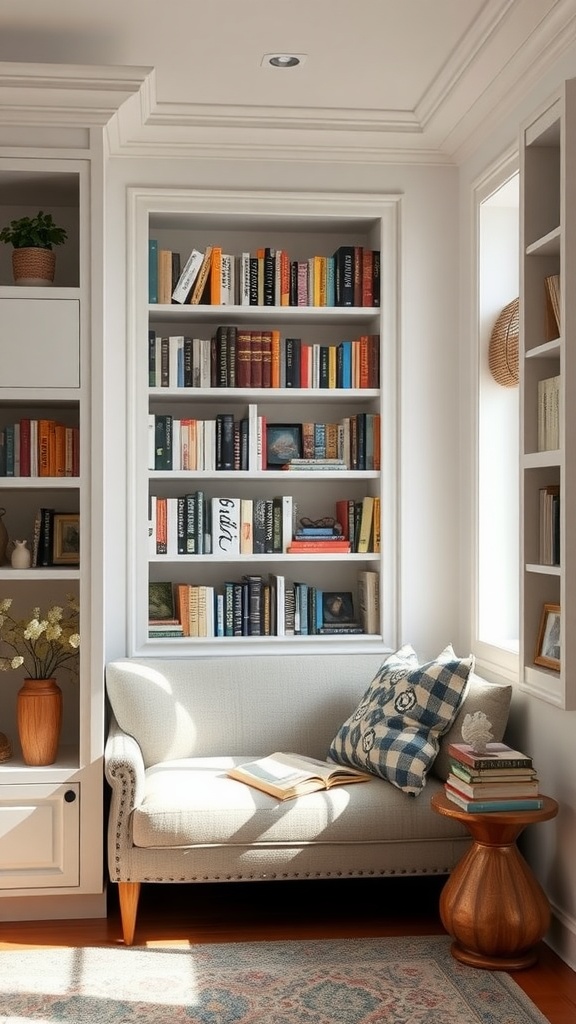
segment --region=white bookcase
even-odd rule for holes
[[[85,896],[85,914],[103,912],[102,819],[102,779],[101,766],[104,706],[102,691],[101,651],[94,653],[91,592],[91,358],[89,199],[91,174],[90,160],[2,158],[0,162],[0,223],[37,213],[39,209],[52,212],[56,223],[66,228],[69,240],[57,250],[56,278],[53,287],[16,287],[12,282],[10,246],[0,246],[0,427],[28,418],[57,420],[80,429],[80,464],[78,476],[0,476],[0,506],[6,509],[4,520],[11,540],[26,538],[32,547],[36,511],[41,507],[80,516],[82,549],[79,567],[59,564],[19,570],[7,563],[0,566],[0,597],[12,597],[14,611],[23,618],[37,605],[43,610],[53,604],[65,604],[68,592],[79,598],[81,643],[79,679],[73,682],[64,671],[57,678],[63,690],[63,726],[57,762],[47,767],[28,767],[21,758],[16,727],[16,694],[23,681],[19,672],[2,674],[0,725],[11,741],[14,756],[0,765],[0,913],[7,917],[29,916],[20,898],[46,896],[53,916],[62,916],[63,908],[56,905],[63,895]]]
[[[289,650],[380,649],[396,644],[397,518],[397,324],[399,204],[397,196],[225,192],[134,188],[129,190],[129,482],[129,653],[165,656],[249,653]],[[181,253],[182,265],[192,249],[215,245],[236,256],[262,248],[285,249],[292,260],[304,261],[315,255],[331,255],[341,246],[360,246],[381,252],[381,302],[379,307],[149,304],[148,248],[151,237],[160,247]],[[290,495],[299,515],[313,519],[334,514],[337,500],[379,496],[381,513],[380,552],[341,554],[158,555],[149,549],[148,524],[150,501],[153,496],[176,497],[200,490],[208,497],[267,498]],[[152,638],[148,636],[148,582],[181,583],[222,588],[225,582],[253,573],[267,579],[271,573],[327,591],[351,591],[357,603],[358,571],[376,571],[380,586],[379,628],[374,634]],[[207,420],[230,412],[236,420],[245,416],[251,403],[270,425],[336,421],[364,412],[380,416],[381,462],[379,470],[285,472],[271,469],[232,471],[163,471],[149,469],[149,417],[163,414]],[[148,387],[148,345],[150,329],[160,336],[211,337],[220,325],[278,330],[282,338],[293,337],[328,346],[366,334],[380,336],[380,382],[377,388],[252,388]]]
[[[576,709],[576,631],[574,624],[576,565],[576,534],[570,517],[575,505],[576,470],[574,381],[576,377],[576,303],[573,286],[576,272],[576,80],[571,80],[521,129],[521,335],[520,358],[521,418],[521,686],[530,693],[561,708]],[[540,547],[540,491],[548,486],[560,489],[559,534],[560,540],[558,564],[544,564]],[[544,412],[538,398],[541,381],[558,377],[559,441],[539,441],[539,426]],[[541,622],[546,605],[560,608],[561,631],[559,669],[535,660],[542,653]],[[559,329],[553,329],[547,311],[545,279],[557,274],[560,294]]]

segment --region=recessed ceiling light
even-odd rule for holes
[[[293,68],[299,66],[304,62],[306,55],[302,54],[276,53],[269,53],[264,55],[261,61],[261,66],[269,65],[275,68]]]

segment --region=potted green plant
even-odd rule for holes
[[[55,259],[53,247],[64,243],[68,237],[65,229],[56,225],[51,214],[40,211],[36,216],[14,219],[0,231],[0,242],[13,245],[12,262],[15,283],[22,285],[43,285],[50,284],[54,281]]]

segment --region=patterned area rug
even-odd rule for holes
[[[450,956],[448,936],[421,937],[212,944],[173,948],[102,947],[7,951],[0,953],[0,1023],[5,1024],[334,1024],[523,1024],[546,1024],[546,1020],[507,974],[479,970],[461,965]]]

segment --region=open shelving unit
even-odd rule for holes
[[[131,534],[129,544],[129,654],[173,656],[303,650],[351,649],[378,650],[396,643],[397,517],[397,393],[398,196],[218,192],[137,188],[129,190],[129,429],[129,487]],[[365,247],[381,252],[381,304],[376,306],[149,304],[148,247],[152,237],[160,247],[179,252],[183,262],[192,249],[216,244],[235,256],[262,248],[285,249],[293,260],[306,260],[314,255],[330,256],[341,246]],[[335,514],[336,501],[348,498],[360,501],[366,495],[380,498],[380,550],[359,554],[239,554],[222,558],[213,554],[165,556],[151,552],[148,538],[150,498],[159,495],[175,498],[200,489],[207,497],[268,498],[291,495],[299,517],[314,519]],[[279,574],[324,591],[350,591],[357,602],[358,570],[376,571],[379,580],[380,614],[377,633],[336,635],[263,635],[156,638],[148,636],[148,588],[151,581],[220,587],[247,574]],[[381,460],[378,470],[284,472],[280,469],[159,471],[150,468],[148,443],[149,417],[164,414],[208,420],[226,412],[240,420],[252,403],[269,424],[328,423],[361,413],[379,415]],[[369,333],[380,337],[380,380],[375,388],[330,388],[148,387],[148,333],[210,338],[221,325],[254,330],[276,329],[283,339],[293,337],[328,346]]]
[[[576,681],[572,669],[576,653],[576,632],[573,627],[576,592],[576,535],[568,511],[574,508],[576,468],[573,440],[576,423],[574,384],[576,369],[576,305],[572,284],[576,267],[576,153],[574,145],[576,126],[576,80],[569,80],[521,130],[521,323],[520,328],[521,458],[521,685],[526,691],[563,709],[576,709]],[[540,546],[540,490],[549,487],[559,488],[559,556],[552,565],[542,562]],[[559,606],[561,627],[559,669],[535,662],[541,640],[542,617],[545,605]],[[556,378],[558,383],[558,441],[542,443],[538,430],[544,414],[539,394],[543,381]],[[556,331],[551,321],[545,283],[547,277],[556,276],[559,284],[559,323]]]

